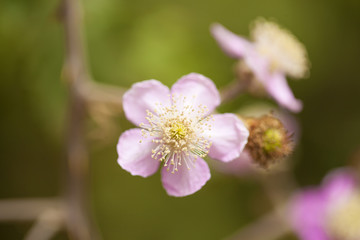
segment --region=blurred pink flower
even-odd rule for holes
[[[285,76],[288,75],[294,78],[303,78],[308,72],[308,63],[306,49],[293,35],[286,30],[280,28],[277,24],[263,20],[259,20],[255,22],[251,32],[254,41],[252,42],[231,32],[221,25],[216,23],[211,26],[211,30],[212,34],[225,53],[234,58],[243,60],[253,73],[258,81],[264,86],[269,95],[273,97],[280,105],[294,112],[298,112],[302,110],[302,102],[295,98],[290,88],[287,83]]]
[[[294,228],[302,240],[356,240],[360,239],[360,192],[358,179],[355,172],[351,169],[343,168],[334,171],[327,176],[320,187],[316,187],[305,190],[297,194],[293,202],[291,215]]]
[[[249,133],[242,121],[232,114],[222,114],[208,115],[220,104],[220,97],[215,85],[211,80],[200,74],[192,73],[181,78],[172,86],[171,90],[156,80],[149,80],[134,84],[123,96],[123,106],[126,117],[132,122],[140,127],[126,131],[121,135],[117,147],[119,165],[125,170],[132,174],[147,177],[155,173],[163,161],[164,165],[161,171],[163,186],[169,195],[178,197],[189,195],[199,190],[210,178],[210,173],[208,165],[203,159],[208,153],[212,158],[227,162],[238,157],[246,144]]]

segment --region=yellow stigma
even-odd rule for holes
[[[355,240],[360,239],[360,192],[356,192],[349,197],[345,203],[345,201],[335,208],[330,211],[328,225],[330,232],[336,239],[351,240]]]
[[[268,58],[271,70],[279,70],[292,77],[297,78],[304,78],[308,73],[309,64],[306,50],[304,46],[293,34],[277,25],[276,23],[264,20],[265,19],[257,19],[255,22],[251,30],[251,35],[254,40],[257,51]]]
[[[175,122],[171,127],[169,131],[170,133],[171,138],[175,140],[180,140],[184,139],[187,135],[188,133],[188,129],[180,122]]]
[[[263,138],[263,142],[264,146],[263,147],[265,151],[265,152],[270,153],[275,151],[280,148],[281,148],[283,139],[284,137],[282,133],[278,130],[274,128],[270,128],[264,132]]]

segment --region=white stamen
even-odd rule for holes
[[[208,154],[211,144],[210,140],[211,122],[212,116],[206,116],[208,111],[207,107],[202,105],[194,106],[196,101],[196,95],[189,99],[184,96],[179,96],[171,95],[172,106],[165,106],[160,103],[156,103],[156,108],[153,113],[147,110],[147,124],[141,123],[142,133],[143,137],[152,137],[157,146],[153,149],[151,157],[156,160],[163,161],[165,166],[170,172],[175,174],[184,162],[188,169],[195,166],[196,159],[199,157],[203,158]]]
[[[334,206],[329,212],[327,225],[329,230],[330,235],[335,237],[336,239],[349,240],[356,240],[360,239],[360,192],[355,192],[348,196],[347,196],[345,200]]]
[[[254,40],[257,51],[268,58],[272,69],[279,70],[292,77],[297,78],[304,78],[308,73],[309,64],[306,50],[303,44],[292,34],[288,31],[280,27],[276,24],[262,19],[260,19],[255,22],[253,28],[252,26],[251,34]]]

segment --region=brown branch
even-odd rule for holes
[[[85,109],[84,103],[74,89],[70,89],[69,117],[68,122],[67,145],[67,151],[66,155],[67,159],[66,184],[66,194],[68,209],[67,227],[72,238],[78,240],[83,240],[92,239],[94,229],[90,221],[89,211],[88,174],[89,168],[88,170],[89,161],[85,144],[84,133]]]
[[[93,81],[88,80],[84,82],[78,86],[78,91],[83,99],[88,103],[86,104],[99,103],[103,103],[111,105],[115,105],[120,109],[122,109],[122,97],[126,89]]]
[[[53,209],[49,209],[40,214],[37,220],[25,237],[24,240],[46,240],[50,239],[59,231],[60,231],[63,226],[64,222],[64,211],[57,210]]]
[[[64,202],[57,198],[42,199],[40,198],[34,198],[30,199],[14,199],[0,200],[0,221],[31,221],[37,218],[46,211],[51,210],[60,211],[64,212],[65,211],[63,203]]]
[[[66,145],[66,165],[65,202],[58,199],[20,199],[0,200],[0,221],[31,221],[37,219],[34,225],[26,237],[27,240],[36,239],[50,239],[65,223],[71,239],[79,240],[100,239],[99,234],[91,217],[88,188],[89,162],[85,139],[84,128],[87,115],[87,111],[86,107],[94,103],[103,103],[111,105],[116,105],[120,110],[122,107],[122,96],[125,90],[122,88],[99,83],[92,80],[87,67],[85,48],[83,37],[83,25],[82,21],[83,13],[81,6],[80,0],[61,0],[61,4],[59,10],[59,16],[64,25],[65,45],[65,58],[63,70],[63,76],[67,83],[69,90],[68,115]]]
[[[83,12],[81,5],[80,0],[63,0],[62,5],[66,44],[66,49],[64,69],[66,79],[69,84],[69,111],[68,116],[67,139],[66,138],[67,146],[66,155],[67,159],[66,178],[66,196],[68,208],[68,212],[66,224],[71,238],[77,240],[100,239],[99,234],[91,217],[91,213],[89,203],[89,159],[86,147],[84,128],[86,117],[86,101],[93,96],[106,98],[107,94],[98,89],[96,84],[91,82],[91,78],[87,68],[86,57],[84,49],[82,16]]]

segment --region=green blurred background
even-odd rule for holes
[[[274,19],[283,26],[291,30],[307,47],[312,65],[310,78],[290,83],[296,96],[304,101],[304,111],[298,115],[303,131],[300,145],[296,151],[295,175],[298,182],[303,186],[319,183],[326,172],[333,168],[347,164],[353,154],[360,146],[360,64],[360,0],[224,0],[220,1],[198,0],[167,1],[163,0],[84,0],[87,49],[93,76],[99,82],[128,87],[134,82],[154,78],[170,86],[181,76],[190,72],[199,72],[213,79],[219,88],[232,80],[233,76],[231,69],[234,61],[223,54],[209,33],[209,25],[214,22],[220,22],[236,33],[248,35],[248,24],[258,16]],[[0,0],[0,198],[45,197],[55,196],[62,192],[62,173],[64,157],[64,134],[68,93],[65,84],[60,78],[64,56],[64,31],[56,16],[59,0]],[[221,239],[270,210],[272,206],[258,183],[248,179],[239,179],[212,171],[212,178],[200,192],[185,198],[169,198],[162,188],[159,173],[147,179],[132,176],[117,165],[115,145],[122,130],[132,127],[119,113],[113,119],[117,127],[100,139],[94,139],[98,132],[104,132],[107,126],[94,124],[93,119],[88,122],[88,142],[91,160],[91,200],[97,221],[105,240],[118,239]],[[0,223],[0,239],[22,239],[32,223]],[[226,111],[245,106],[258,100],[244,95],[219,110]],[[60,233],[56,239],[67,239],[65,233]],[[295,239],[292,235],[283,239]]]

